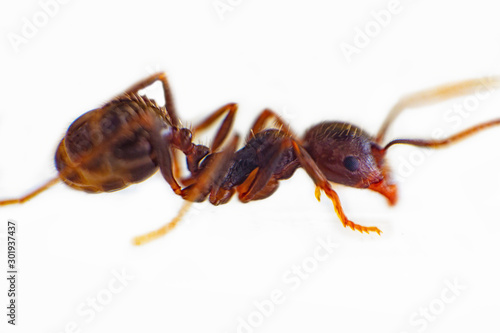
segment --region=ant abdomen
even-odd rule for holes
[[[153,125],[160,117],[161,111],[153,102],[139,98],[124,98],[110,102],[101,108],[87,112],[72,123],[58,147],[56,154],[56,167],[62,180],[71,187],[89,192],[107,192],[119,190],[133,183],[141,182],[156,172],[158,165],[155,154],[153,152],[150,135]]]

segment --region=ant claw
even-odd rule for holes
[[[315,189],[315,196],[318,201],[319,202],[320,202],[321,196],[321,188],[317,186]]]
[[[346,222],[343,222],[344,227],[349,227],[353,230],[356,230],[362,233],[365,232],[368,234],[371,232],[375,232],[379,235],[380,235],[382,231],[376,227],[366,227],[355,223],[351,221],[347,220]]]

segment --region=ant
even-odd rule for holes
[[[243,147],[236,151],[239,135],[233,135],[229,143],[223,149],[219,149],[229,135],[237,108],[235,103],[227,104],[214,112],[192,130],[182,127],[176,113],[167,79],[164,73],[158,73],[138,83],[102,107],[88,112],[73,122],[56,151],[56,165],[58,176],[22,198],[0,201],[0,205],[23,203],[61,180],[73,188],[93,193],[114,191],[144,180],[153,174],[158,168],[175,193],[186,200],[174,220],[159,229],[135,238],[133,243],[140,245],[165,234],[175,227],[192,203],[206,200],[215,205],[227,203],[236,192],[243,203],[267,198],[277,190],[280,181],[290,178],[299,167],[303,167],[316,185],[315,196],[319,201],[322,190],[332,202],[337,215],[344,226],[362,232],[382,233],[377,227],[357,225],[346,217],[337,194],[332,188],[330,182],[357,188],[366,188],[385,196],[390,206],[397,203],[397,186],[392,182],[385,158],[387,149],[398,143],[428,148],[441,148],[457,142],[483,130],[500,124],[500,118],[482,123],[444,139],[434,140],[412,139],[396,139],[382,145],[388,128],[403,110],[439,102],[447,99],[470,94],[484,88],[498,88],[500,77],[476,79],[449,84],[411,94],[399,100],[391,110],[375,138],[351,123],[334,121],[324,122],[311,126],[301,139],[291,130],[290,126],[273,111],[266,109],[257,117]],[[212,124],[224,114],[226,115],[210,147],[192,143],[192,137]],[[138,91],[158,80],[162,81],[166,107],[159,107],[154,101],[139,95]],[[175,151],[180,151],[185,155],[190,176],[180,179],[180,170]],[[266,126],[271,119],[278,128]]]

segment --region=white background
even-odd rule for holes
[[[337,186],[346,214],[359,224],[379,226],[383,236],[361,234],[343,228],[325,196],[320,204],[315,200],[313,183],[301,169],[269,199],[244,205],[233,199],[229,204],[215,208],[207,203],[198,205],[174,232],[144,247],[132,247],[130,238],[162,225],[176,214],[182,203],[158,174],[145,182],[113,194],[88,195],[59,184],[27,204],[0,208],[2,240],[0,269],[6,271],[5,231],[8,218],[18,222],[19,305],[17,327],[6,325],[7,280],[0,282],[1,326],[12,332],[305,332],[444,332],[499,331],[500,294],[498,264],[500,226],[497,206],[500,199],[498,128],[425,158],[408,177],[400,177],[400,202],[392,208],[376,193]],[[96,107],[153,71],[165,70],[171,82],[179,115],[189,125],[228,101],[240,103],[234,130],[244,135],[257,114],[267,106],[279,112],[299,134],[321,120],[348,120],[375,134],[391,106],[404,94],[458,80],[500,74],[500,22],[494,1],[460,1],[400,0],[398,13],[348,62],[339,45],[353,42],[357,31],[375,23],[371,12],[387,8],[390,1],[222,1],[233,9],[219,15],[212,1],[73,1],[60,5],[56,14],[16,51],[8,39],[43,10],[37,1],[1,2],[0,198],[21,195],[54,176],[53,154],[68,125],[82,113]],[[454,103],[464,104],[464,97],[449,102],[405,113],[390,131],[390,137],[429,137],[435,128],[455,132],[443,117]],[[461,123],[461,128],[500,116],[500,93],[482,101]],[[397,175],[403,161],[421,150],[403,146],[392,149],[387,157]],[[310,272],[297,289],[290,281],[292,266],[304,264]],[[314,254],[321,241],[330,239],[338,245],[322,262]],[[108,286],[121,287],[112,273],[124,271],[134,278],[119,292],[111,294]],[[254,303],[268,304],[273,290],[284,293],[281,303],[260,311]],[[100,297],[99,310],[91,317],[90,299]],[[428,307],[433,320],[424,319],[417,313]],[[466,289],[452,292],[446,284],[455,282]],[[208,144],[210,135],[198,139]]]

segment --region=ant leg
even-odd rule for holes
[[[21,204],[31,199],[52,186],[56,184],[60,180],[59,176],[57,176],[38,188],[24,196],[19,198],[13,199],[9,199],[0,201],[0,206],[8,205],[13,204]]]
[[[249,134],[246,139],[247,142],[254,134],[259,132],[263,130],[266,126],[266,124],[270,119],[274,119],[275,123],[279,126],[282,131],[288,134],[293,137],[297,137],[292,131],[287,123],[277,114],[273,111],[269,109],[265,109],[257,118],[251,128]]]
[[[207,164],[195,178],[193,184],[183,189],[181,194],[184,199],[189,201],[200,202],[205,200],[207,195],[212,191],[217,191],[222,180],[222,179],[226,174],[237,147],[239,139],[239,135],[234,135],[231,141],[221,152],[210,154],[207,158]]]
[[[494,120],[479,124],[463,131],[453,135],[447,138],[439,140],[432,140],[410,139],[397,139],[390,142],[383,148],[384,151],[394,144],[407,144],[422,147],[436,148],[440,148],[457,142],[481,131],[489,128],[495,126],[500,125],[500,119],[496,119]]]
[[[367,233],[372,232],[376,232],[380,235],[381,231],[376,227],[366,227],[355,223],[349,220],[346,216],[341,205],[340,200],[336,192],[332,189],[330,184],[322,172],[304,148],[297,142],[299,142],[289,127],[279,116],[269,109],[265,109],[255,122],[251,130],[251,134],[262,130],[266,122],[269,118],[274,117],[279,125],[284,128],[291,137],[284,140],[279,151],[280,153],[288,146],[292,145],[295,152],[301,165],[313,180],[316,185],[316,190],[315,194],[317,199],[320,200],[320,190],[323,190],[327,196],[331,199],[335,210],[344,227],[349,227],[354,230]],[[266,173],[272,172],[271,167],[270,170],[265,170],[259,181],[257,179],[261,170],[257,171],[257,174],[248,191],[243,196],[243,198],[250,193],[257,194],[257,183],[262,188],[270,182],[264,182]],[[252,198],[246,197],[247,201]]]
[[[270,195],[278,188],[278,182],[273,176],[277,165],[285,149],[291,148],[290,139],[287,138],[274,148],[274,152],[272,152],[271,156],[267,161],[265,166],[256,169],[248,176],[249,183],[246,181],[238,187],[239,199],[241,202],[246,203],[252,200],[256,200],[263,195]]]
[[[186,213],[192,204],[194,202],[198,200],[200,196],[207,192],[207,190],[217,182],[226,169],[233,155],[238,143],[239,138],[236,134],[229,145],[221,153],[217,153],[209,164],[200,175],[195,185],[182,190],[182,195],[186,201],[185,201],[176,217],[167,224],[158,229],[143,235],[135,237],[133,240],[133,245],[142,245],[163,236],[174,228]]]
[[[179,156],[180,152],[176,150],[174,150],[173,152],[172,150],[173,168],[173,174],[175,179],[180,179],[181,177],[181,169],[179,161]]]
[[[267,198],[275,192],[279,186],[279,181],[274,176],[269,179],[268,183],[263,186],[259,191],[252,195],[251,199],[244,201],[246,202],[253,200],[259,200]],[[259,168],[256,168],[251,172],[243,183],[236,187],[237,192],[240,193],[240,197],[239,200],[242,201],[246,198],[241,198],[241,193],[248,193],[250,188],[253,184]]]
[[[163,86],[163,90],[166,110],[174,126],[180,126],[180,123],[173,100],[171,89],[166,76],[167,75],[163,72],[153,74],[146,78],[138,82],[126,90],[124,94],[134,94],[152,84],[157,81],[161,81]]]
[[[486,78],[475,79],[449,84],[415,93],[409,95],[400,99],[392,108],[382,125],[375,139],[376,143],[380,144],[384,138],[388,128],[397,116],[404,110],[409,108],[418,107],[443,101],[452,98],[471,94],[475,93],[476,95],[483,94],[481,91],[485,89],[490,90],[500,87],[500,77],[484,77]]]
[[[211,151],[215,150],[223,141],[227,135],[232,124],[237,105],[235,104],[229,104],[217,110],[198,125],[194,127],[193,133],[196,133],[196,131],[203,130],[209,126],[229,108],[228,114],[225,119],[218,132],[211,148]],[[245,189],[244,193],[240,192],[239,198],[244,202],[250,201],[260,190],[264,188],[270,179],[274,168],[268,165],[265,171],[259,170],[259,177],[253,178],[250,183]],[[265,109],[258,117],[252,127],[250,133],[255,133],[261,131],[264,127],[269,118],[274,118],[277,124],[281,127],[283,131],[291,136],[294,135],[287,124],[274,112],[269,109]],[[214,202],[218,202],[218,198],[215,194],[213,197]],[[281,155],[278,151],[276,158]],[[273,186],[274,190],[277,186]],[[278,159],[274,162],[277,163]]]
[[[315,195],[319,202],[322,189],[329,198],[330,198],[334,206],[336,212],[344,227],[349,227],[353,230],[357,230],[361,232],[375,232],[380,235],[381,231],[376,227],[368,227],[356,224],[347,218],[343,210],[337,193],[332,189],[330,184],[322,172],[304,148],[294,140],[291,141],[295,152],[302,166],[313,180],[316,186]]]
[[[143,245],[163,236],[175,228],[178,223],[182,218],[186,214],[193,202],[185,201],[183,204],[176,217],[167,224],[158,229],[142,235],[134,237],[132,241],[133,245],[140,246],[138,245]]]
[[[203,154],[199,149],[187,156],[188,164],[188,170],[191,162],[197,169],[199,161],[207,155],[216,150],[220,147],[227,137],[233,124],[238,105],[234,103],[228,103],[215,111],[211,114],[199,124],[193,127],[192,132],[194,137],[198,132],[206,129],[225,113],[227,112],[227,114],[216,133],[211,145],[209,148],[204,146],[198,145],[198,148],[206,148],[206,150]],[[184,186],[191,185],[196,179],[196,175],[191,175],[179,180]],[[177,173],[178,176],[181,173]]]
[[[231,129],[238,106],[236,103],[228,103],[215,111],[200,123],[198,125],[194,126],[192,131],[194,136],[198,132],[204,130],[210,126],[225,113],[227,114],[219,128],[217,132],[210,148],[211,151],[215,151],[224,141],[228,135]]]
[[[175,151],[170,148],[174,145],[172,143],[172,133],[171,128],[166,129],[162,128],[160,124],[157,124],[156,127],[151,136],[151,141],[153,149],[156,153],[158,164],[163,177],[171,187],[174,192],[178,195],[181,195],[181,188],[176,179],[175,174],[175,169],[178,169],[177,162],[175,158]]]

